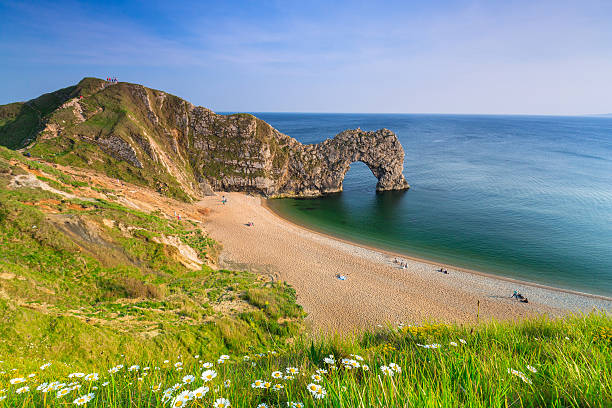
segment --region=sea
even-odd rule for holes
[[[359,127],[365,130],[388,128],[396,133],[405,151],[404,174],[411,187],[408,191],[376,193],[377,180],[363,162],[353,163],[345,178],[342,192],[315,199],[274,199],[269,202],[270,207],[281,216],[308,228],[358,243],[432,261],[545,285],[612,297],[612,118],[588,117],[396,114],[253,113],[279,130],[305,144],[318,143],[346,129]]]

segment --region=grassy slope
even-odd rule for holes
[[[89,364],[115,358],[119,353],[147,359],[162,352],[204,353],[204,348],[210,352],[258,349],[281,343],[297,331],[302,313],[291,289],[282,284],[268,282],[246,272],[216,271],[204,265],[200,271],[189,270],[178,261],[175,247],[156,243],[154,239],[163,235],[178,237],[197,251],[202,259],[216,252],[216,244],[192,223],[167,220],[159,214],[147,214],[129,209],[115,203],[99,200],[92,202],[67,199],[39,189],[6,189],[13,175],[25,173],[23,166],[45,172],[39,179],[52,180],[55,187],[76,193],[81,183],[51,167],[24,159],[15,153],[2,148],[0,152],[0,274],[0,355],[10,355],[13,361],[28,360],[32,349],[45,358]],[[78,234],[72,235],[61,227],[68,220]],[[87,231],[79,236],[78,226],[87,226]],[[105,220],[115,220],[115,227],[104,225]]]
[[[177,180],[162,166],[155,162],[144,152],[139,155],[144,168],[139,168],[106,154],[93,140],[113,135],[127,141],[139,152],[142,148],[132,138],[145,132],[155,138],[158,129],[150,124],[147,118],[147,113],[143,108],[142,101],[136,100],[132,92],[132,84],[121,83],[101,89],[104,81],[93,78],[86,78],[77,85],[78,93],[84,96],[80,101],[86,121],[82,122],[77,121],[71,107],[57,110],[47,117],[48,122],[61,124],[63,131],[59,137],[37,141],[29,150],[32,155],[61,164],[95,169],[108,175],[128,182],[150,187],[171,197],[189,201],[190,197],[181,188]],[[169,100],[178,98],[168,95]]]

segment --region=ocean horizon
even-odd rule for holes
[[[353,242],[428,260],[520,280],[566,289],[612,297],[612,119],[599,116],[416,114],[292,113],[249,112],[302,143],[318,143],[346,129],[359,127],[365,130],[388,128],[396,133],[405,150],[404,174],[411,187],[409,191],[377,193],[375,188],[377,180],[365,164],[356,161],[346,175],[343,192],[313,199],[276,199],[269,202],[271,208],[284,217],[300,225]]]

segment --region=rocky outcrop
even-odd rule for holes
[[[403,175],[404,151],[396,135],[386,128],[377,131],[347,130],[319,144],[304,145],[276,130],[266,123],[250,115],[217,115],[203,108],[193,108],[189,124],[193,142],[192,163],[195,173],[200,179],[205,180],[217,191],[251,191],[270,196],[314,196],[341,191],[344,178],[352,163],[359,161],[367,165],[378,180],[377,191],[402,190],[410,188]]]
[[[360,161],[366,164],[378,180],[376,191],[401,190],[410,188],[403,175],[404,151],[396,135],[388,129],[381,129],[375,132],[357,129],[344,131],[333,138],[316,145],[300,146],[290,155],[288,179],[278,189],[275,195],[316,196],[325,193],[341,191],[344,178],[352,163]]]
[[[54,129],[54,138],[39,137],[36,144],[61,143],[62,149],[73,149],[73,153],[63,150],[62,156],[73,154],[79,157],[73,162],[87,161],[87,165],[99,166],[106,171],[110,166],[98,164],[109,162],[108,156],[134,166],[120,171],[115,165],[112,177],[121,178],[123,170],[132,179],[137,178],[163,192],[183,192],[192,197],[210,194],[214,191],[246,191],[271,196],[314,196],[341,191],[344,177],[351,164],[358,161],[365,163],[378,179],[376,189],[380,191],[405,189],[409,187],[402,173],[403,169],[404,151],[396,135],[391,130],[381,129],[377,131],[347,130],[319,144],[304,145],[250,114],[219,115],[203,107],[197,107],[178,97],[136,84],[122,83],[106,86],[103,81],[88,77],[74,88],[73,99],[46,117],[47,129]],[[96,154],[91,145],[100,149],[99,157],[91,157]]]

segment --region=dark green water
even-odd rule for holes
[[[298,114],[256,113],[259,117],[304,143],[317,143],[347,128],[377,129],[384,126],[397,133],[406,151],[404,174],[412,187],[408,192],[375,193],[376,180],[364,163],[353,164],[345,179],[344,192],[316,199],[292,199],[270,200],[270,207],[284,217],[308,227],[356,242],[449,264],[564,288],[612,296],[612,119],[598,118],[509,116]]]

